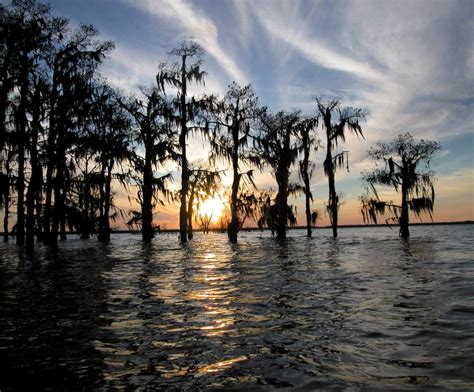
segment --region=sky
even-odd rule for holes
[[[379,141],[389,141],[399,134],[409,132],[417,139],[438,140],[443,147],[431,164],[437,177],[434,221],[474,220],[474,0],[387,1],[345,0],[341,1],[279,0],[80,0],[52,0],[53,14],[69,17],[72,26],[82,23],[93,24],[100,32],[101,38],[114,41],[116,47],[102,68],[102,73],[110,83],[128,93],[138,92],[137,85],[153,85],[159,61],[174,61],[167,53],[185,39],[193,38],[205,49],[204,67],[207,71],[206,92],[224,95],[228,85],[234,80],[242,85],[251,83],[262,104],[273,110],[300,108],[307,115],[315,114],[314,96],[341,99],[345,105],[368,109],[369,115],[363,125],[364,139],[349,135],[342,149],[349,150],[350,172],[339,170],[335,184],[344,201],[340,214],[340,224],[362,223],[358,197],[363,191],[360,173],[373,167],[373,163],[367,157],[367,149]],[[314,207],[324,214],[328,191],[327,182],[322,169],[324,154],[322,149],[313,158],[317,164],[311,188],[315,198]],[[162,209],[155,219],[170,228],[177,227],[177,208],[172,206]],[[202,142],[190,140],[191,159],[206,159]],[[257,177],[258,188],[277,187],[270,174],[265,172]],[[303,225],[303,197],[290,201],[297,206],[300,213],[299,223]],[[328,224],[328,217],[323,215],[320,225]],[[399,200],[397,195],[386,193],[391,200]],[[174,178],[179,184],[179,172]]]

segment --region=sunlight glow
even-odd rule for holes
[[[200,204],[198,213],[202,216],[206,216],[211,218],[211,222],[217,223],[221,217],[225,208],[224,202],[220,196],[216,196],[208,199],[201,204]]]

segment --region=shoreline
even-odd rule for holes
[[[474,224],[474,221],[469,220],[465,221],[439,222],[422,222],[412,223],[408,226],[429,226],[452,225],[470,225]],[[394,228],[398,227],[397,225],[377,224],[355,224],[351,225],[339,225],[337,229],[366,228],[389,227]],[[111,234],[140,234],[141,230],[111,230]],[[269,228],[265,228],[261,229],[257,227],[247,227],[240,230],[242,232],[269,231]],[[179,229],[163,229],[154,232],[158,234],[163,233],[163,234],[172,233],[179,233]],[[323,229],[331,229],[333,226],[313,226],[312,229],[316,230]],[[299,230],[306,229],[306,226],[297,226],[293,227],[289,227],[288,230]],[[210,228],[208,232],[227,232],[219,228]],[[74,235],[80,233],[74,232],[66,232],[67,235]],[[202,229],[194,229],[193,232],[202,232]],[[5,233],[0,232],[0,237]],[[12,237],[13,234],[9,233]]]

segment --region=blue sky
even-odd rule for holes
[[[362,190],[360,172],[373,166],[366,158],[366,150],[378,140],[389,140],[399,133],[411,132],[417,138],[439,140],[444,148],[432,164],[438,177],[435,220],[455,220],[474,219],[474,161],[474,1],[384,1],[210,0],[192,1],[172,0],[56,0],[51,2],[54,13],[68,17],[73,25],[81,22],[96,25],[102,38],[114,41],[117,47],[101,70],[112,84],[130,92],[137,91],[136,85],[153,83],[159,61],[172,60],[166,53],[185,39],[190,37],[201,43],[206,52],[204,65],[208,73],[206,84],[208,92],[223,94],[231,81],[235,80],[241,84],[251,83],[263,104],[274,110],[300,108],[307,114],[315,113],[314,95],[340,98],[348,105],[366,108],[370,113],[363,127],[366,140],[349,137],[344,148],[350,151],[351,172],[338,172],[337,187],[344,195],[345,204],[342,209],[341,223],[361,223],[357,198]],[[313,180],[313,191],[316,197],[316,207],[322,211],[327,197],[327,184],[319,165]],[[273,184],[271,177],[265,173],[258,179],[262,187]],[[202,156],[201,144],[192,142],[196,158]],[[322,152],[314,158],[321,164]]]

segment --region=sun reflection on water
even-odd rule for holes
[[[200,310],[195,317],[197,322],[200,324],[199,329],[210,337],[222,336],[230,331],[235,322],[235,318],[233,314],[232,303],[233,298],[232,293],[237,289],[233,284],[233,274],[229,271],[228,258],[224,257],[217,257],[214,252],[204,252],[199,261],[193,280],[192,289],[187,292],[186,299],[195,305]]]
[[[240,357],[232,358],[204,366],[198,369],[199,373],[213,373],[225,370],[231,367],[236,363],[244,361],[248,359],[247,356],[238,356]]]

